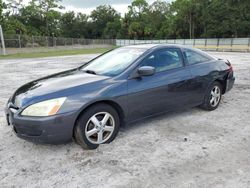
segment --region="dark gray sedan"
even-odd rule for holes
[[[91,149],[97,148],[100,144],[109,143],[115,138],[122,124],[128,123],[165,112],[182,108],[199,106],[207,110],[214,110],[218,107],[222,95],[232,88],[235,80],[231,64],[227,61],[217,59],[202,51],[182,46],[172,45],[138,45],[118,48],[101,55],[80,67],[36,80],[26,84],[18,89],[9,100],[5,110],[8,124],[13,126],[14,131],[18,137],[36,142],[45,143],[61,143],[69,141],[73,139],[84,148]]]

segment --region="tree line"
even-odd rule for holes
[[[162,0],[157,0],[153,3],[149,4],[144,0],[134,0],[128,7],[127,13],[123,16],[110,5],[103,5],[99,6],[88,15],[84,13],[76,13],[71,11],[64,13],[61,11],[64,7],[60,5],[62,0],[31,0],[28,5],[23,5],[22,1],[18,0],[9,0],[4,3],[3,0],[0,0],[0,23],[3,27],[5,34],[18,34],[67,37],[78,38],[113,38],[136,39],[153,39],[176,38],[207,38],[250,37],[250,0],[176,0],[169,3]]]

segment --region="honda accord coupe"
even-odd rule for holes
[[[199,106],[206,110],[215,110],[218,106],[221,100],[221,96],[232,88],[235,80],[232,67],[229,61],[218,59],[200,50],[176,45],[144,44],[146,45],[138,45],[122,47],[107,52],[88,62],[77,68],[52,75],[33,81],[22,86],[13,94],[9,100],[5,109],[8,124],[12,126],[15,133],[18,137],[35,142],[57,144],[66,142],[73,139],[85,149],[95,149],[101,144],[109,143],[115,139],[121,125],[126,124],[161,113],[178,109],[183,108]]]

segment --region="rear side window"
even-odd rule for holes
[[[164,50],[160,50],[153,53],[151,55],[145,59],[144,60],[141,66],[150,66],[155,67],[156,71],[156,72],[160,72],[176,68],[181,67],[183,66],[182,61],[181,53],[179,49],[162,49]]]
[[[210,58],[205,56],[206,55],[202,55],[201,53],[188,49],[187,48],[184,52],[184,55],[189,65],[200,63],[205,62],[210,60]]]

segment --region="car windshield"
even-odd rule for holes
[[[88,72],[86,73],[94,74],[110,76],[115,76],[121,73],[135,61],[140,55],[146,51],[146,49],[139,49],[133,48],[123,47],[111,51],[101,56],[87,64],[82,67],[81,66],[81,70]]]

